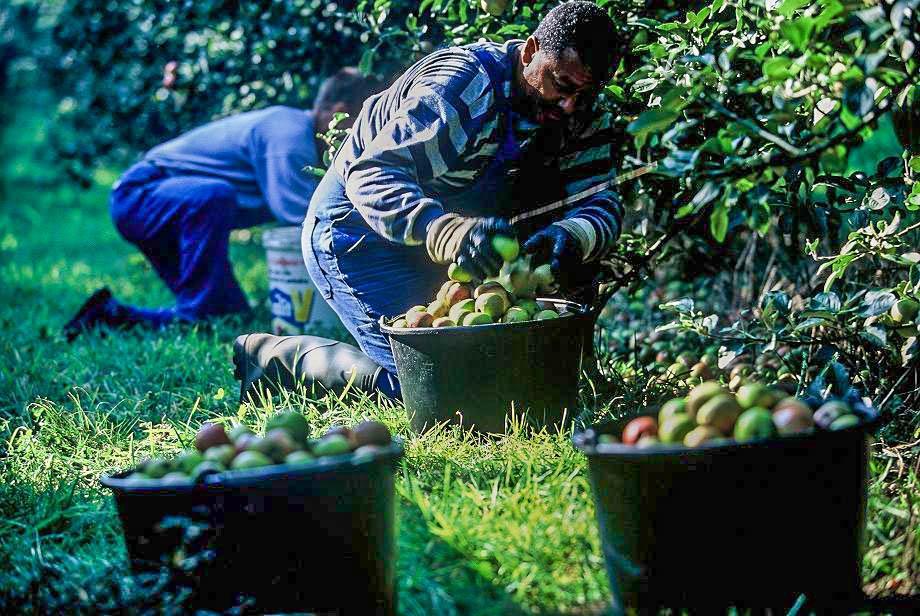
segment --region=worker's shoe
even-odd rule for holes
[[[63,332],[68,342],[71,342],[84,331],[88,330],[100,325],[113,326],[121,326],[129,324],[122,305],[117,302],[108,287],[103,287],[92,294],[81,307],[72,319],[64,325]]]
[[[241,402],[254,399],[257,394],[263,392],[270,394],[285,390],[295,390],[299,384],[308,387],[319,384],[318,393],[332,392],[341,393],[350,382],[353,389],[369,393],[378,391],[394,397],[398,395],[398,385],[387,371],[354,346],[334,340],[313,336],[279,336],[258,333],[239,336],[235,339],[233,360],[235,365],[234,377],[241,381],[240,396]]]

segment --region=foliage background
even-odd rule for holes
[[[918,299],[918,123],[912,106],[917,44],[916,2],[769,0],[674,2],[600,0],[622,27],[625,56],[602,101],[616,116],[622,170],[657,162],[657,170],[622,188],[631,211],[620,251],[608,266],[609,319],[602,320],[600,377],[609,388],[593,400],[601,412],[621,413],[682,386],[657,386],[662,368],[654,355],[715,345],[725,357],[748,358],[765,371],[787,371],[799,387],[840,394],[852,386],[881,406],[887,423],[873,454],[866,581],[870,593],[918,592],[920,568],[916,323],[895,323],[888,312],[897,300]],[[260,323],[218,323],[217,328],[99,339],[79,348],[65,346],[56,333],[66,314],[105,277],[125,298],[148,304],[169,298],[140,257],[117,239],[104,214],[106,193],[117,172],[147,147],[211,118],[271,104],[309,104],[320,79],[344,62],[392,76],[421,53],[444,44],[524,36],[555,2],[506,2],[465,0],[222,2],[15,0],[0,5],[0,119],[5,125],[0,242],[0,272],[3,278],[0,347],[15,369],[0,371],[3,497],[2,550],[12,569],[0,582],[0,606],[50,612],[69,605],[85,611],[143,605],[144,593],[120,574],[124,556],[115,547],[118,522],[95,482],[97,474],[146,454],[169,454],[204,419],[235,417],[226,349],[234,333]],[[582,462],[562,436],[531,441],[517,436],[486,447],[453,432],[429,441],[415,440],[399,489],[410,529],[401,535],[401,591],[408,613],[454,613],[590,611],[606,594]],[[318,425],[379,415],[409,439],[402,412],[367,400],[348,407],[331,399],[317,404],[295,401]],[[264,293],[264,267],[252,237],[237,234],[233,245],[247,292]],[[795,348],[802,363],[770,367],[782,347]],[[255,427],[271,409],[249,409]],[[86,237],[94,238],[97,249],[87,254]],[[61,227],[48,238],[49,219]]]

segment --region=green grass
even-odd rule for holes
[[[57,332],[90,291],[107,283],[125,300],[150,305],[169,302],[169,294],[137,252],[119,238],[107,217],[108,188],[115,174],[100,172],[93,187],[85,192],[53,173],[43,151],[41,115],[21,112],[4,136],[3,189],[0,201],[0,460],[0,613],[96,612],[171,600],[167,595],[152,597],[125,572],[126,560],[112,498],[98,483],[99,474],[127,466],[148,455],[171,455],[190,440],[197,426],[206,420],[240,418],[258,428],[271,408],[237,407],[229,344],[239,332],[265,330],[270,317],[263,306],[248,320],[230,319],[202,326],[86,336],[69,346]],[[527,436],[519,431],[488,442],[453,428],[418,437],[409,431],[403,407],[369,397],[313,401],[292,395],[274,404],[302,409],[317,432],[332,424],[377,417],[407,441],[407,452],[399,473],[399,602],[404,615],[601,613],[609,596],[584,460],[571,446],[568,433]],[[920,552],[920,486],[915,434],[873,448],[867,555],[864,564],[866,587],[876,593],[917,592]],[[257,240],[236,235],[232,248],[236,269],[251,298],[265,297],[267,276]]]

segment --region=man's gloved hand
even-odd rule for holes
[[[582,264],[583,257],[581,245],[575,237],[564,228],[553,224],[532,235],[523,246],[523,251],[532,255],[532,264],[537,265],[549,263],[555,280],[565,289],[569,278],[569,274]]]
[[[492,238],[498,235],[512,237],[516,235],[510,224],[502,218],[487,218],[463,217],[457,214],[449,213],[437,218],[429,225],[426,236],[426,246],[429,256],[435,263],[446,264],[454,262],[475,278],[480,279],[497,274],[502,265],[503,261],[492,245]]]

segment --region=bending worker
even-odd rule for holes
[[[347,67],[324,81],[310,111],[278,105],[213,121],[152,149],[116,182],[110,200],[112,219],[121,236],[138,247],[177,299],[173,307],[141,308],[118,302],[107,287],[96,291],[63,330],[70,340],[94,325],[122,327],[140,325],[159,327],[176,320],[195,321],[213,316],[247,312],[250,306],[232,271],[228,253],[229,231],[275,220],[290,224],[300,224],[319,181],[303,167],[320,166],[323,144],[315,134],[324,131],[336,113],[345,112],[354,118],[366,97],[376,91],[378,83]]]
[[[446,264],[455,262],[478,277],[495,274],[502,262],[490,244],[496,233],[527,239],[525,247],[539,263],[549,263],[563,290],[586,276],[614,245],[620,233],[623,211],[618,195],[608,190],[512,229],[507,219],[597,184],[613,175],[611,118],[595,109],[596,98],[618,62],[617,32],[607,13],[592,2],[567,2],[550,11],[527,41],[475,44],[437,51],[412,66],[388,89],[366,101],[350,133],[313,196],[304,225],[302,243],[307,268],[317,288],[334,309],[361,348],[317,337],[250,334],[236,339],[234,357],[243,398],[263,387],[318,384],[333,391],[343,388],[355,370],[353,387],[399,397],[399,388],[389,342],[378,326],[380,315],[393,316],[430,299],[446,278]]]

